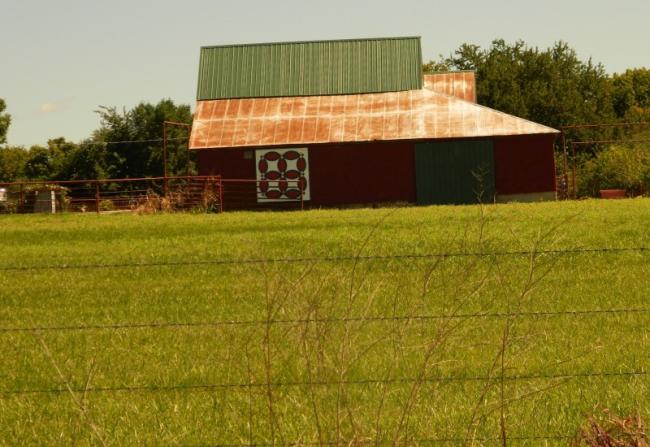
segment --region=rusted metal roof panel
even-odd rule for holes
[[[419,36],[394,38],[342,40],[304,42],[273,43],[206,47],[201,48],[197,94],[197,100],[237,98],[355,94],[420,89],[422,85],[422,56]]]
[[[424,80],[423,87],[432,91],[443,94],[454,96],[460,99],[476,103],[476,79],[474,71],[462,71],[460,72],[451,72],[428,74],[424,74]]]
[[[410,91],[355,95],[322,96],[275,98],[253,98],[198,101],[190,139],[190,149],[196,149],[264,146],[416,139],[420,140],[559,133],[557,130],[447,95],[423,89]]]

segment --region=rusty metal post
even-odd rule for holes
[[[187,163],[186,168],[186,176],[189,177],[190,177],[190,156],[189,141],[188,139],[188,144],[186,150]]]
[[[209,196],[209,192],[208,185],[209,179],[205,178],[203,182],[203,187],[202,198],[201,202],[202,202],[204,208],[207,208],[208,204]]]
[[[22,213],[25,211],[25,202],[24,187],[23,183],[20,183],[19,208],[19,212]]]
[[[219,208],[221,214],[224,210],[223,205],[223,184],[221,176],[219,176],[218,179],[219,200]]]
[[[298,181],[300,193],[300,201],[301,211],[304,211],[304,201],[303,184],[301,179],[298,180]]]
[[[168,193],[167,176],[168,178],[167,163],[167,139],[166,126],[167,122],[163,122],[163,184],[164,196],[167,197]]]
[[[577,200],[577,160],[576,153],[575,144],[572,144],[572,153],[573,161],[572,165],[573,191],[573,198]]]
[[[99,215],[100,211],[100,196],[99,183],[97,180],[95,183],[95,195],[96,211]]]
[[[566,136],[564,131],[562,129],[561,135],[563,151],[563,162],[564,166],[563,171],[563,175],[565,187],[565,191],[563,192],[568,200],[569,197],[569,185],[568,168],[569,170],[568,163],[568,157],[566,143]]]

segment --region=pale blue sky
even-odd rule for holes
[[[85,0],[2,0],[0,11],[0,97],[5,98],[13,120],[8,137],[9,143],[19,145],[44,144],[48,138],[64,136],[75,141],[85,138],[100,124],[94,111],[100,105],[130,108],[142,100],[155,102],[165,97],[193,106],[196,89],[199,46],[274,41],[418,35],[422,37],[424,60],[434,59],[440,54],[448,54],[465,42],[487,46],[493,39],[501,37],[509,41],[521,39],[534,46],[546,47],[558,40],[565,40],[578,51],[580,57],[602,62],[609,72],[618,72],[630,67],[650,67],[650,0],[459,0],[455,1],[419,0],[328,0],[236,1],[180,0],[168,1],[113,0],[109,2]]]

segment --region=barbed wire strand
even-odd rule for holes
[[[349,380],[272,382],[232,383],[207,384],[145,385],[104,387],[72,388],[72,392],[87,393],[155,392],[196,391],[207,391],[221,389],[242,389],[247,391],[251,388],[263,388],[267,387],[278,388],[313,387],[317,386],[322,387],[346,385],[350,386],[404,384],[411,384],[416,382],[425,383],[433,383],[456,382],[460,383],[471,382],[482,382],[495,379],[491,376],[476,376],[472,377],[458,376],[438,376],[440,377],[418,378],[368,379]],[[640,377],[650,375],[648,371],[642,370],[638,371],[619,371],[549,374],[534,374],[505,376],[498,380],[513,381],[594,378],[605,378],[609,379],[631,377]],[[44,389],[16,389],[0,390],[0,395],[6,396],[19,395],[50,394],[59,394],[69,392],[68,388],[48,388]]]
[[[610,253],[637,252],[645,252],[650,251],[650,247],[637,247],[587,248],[559,249],[554,249],[534,251],[524,251],[461,252],[410,254],[374,255],[357,256],[353,255],[312,257],[284,258],[235,259],[214,259],[171,261],[135,262],[96,264],[61,264],[30,266],[0,266],[0,271],[25,271],[48,270],[91,269],[163,267],[170,266],[227,265],[238,265],[285,263],[289,264],[294,263],[335,262],[383,260],[409,260],[445,258],[474,257],[492,257],[558,255]]]
[[[359,322],[427,321],[432,320],[510,318],[538,318],[564,316],[583,316],[603,314],[633,314],[650,313],[650,308],[619,308],[617,309],[596,309],[553,311],[533,311],[509,313],[505,312],[460,314],[450,315],[422,315],[384,316],[325,318],[250,320],[229,320],[194,322],[153,322],[79,325],[56,326],[18,327],[0,327],[0,333],[33,332],[54,332],[104,330],[157,329],[172,328],[195,328],[237,326],[291,325],[310,324],[329,324]]]

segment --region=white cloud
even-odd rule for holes
[[[39,109],[41,113],[51,113],[61,108],[62,104],[61,102],[48,102],[41,104],[41,105]]]

